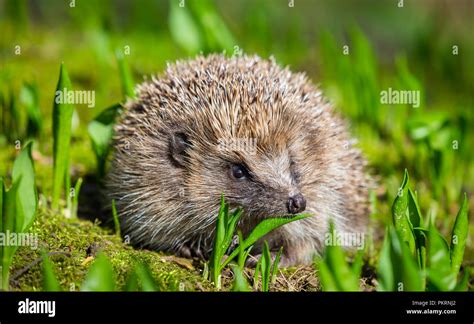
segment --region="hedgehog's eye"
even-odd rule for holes
[[[290,160],[290,171],[293,178],[297,183],[300,182],[301,178],[301,173],[297,170],[296,166],[296,162],[294,160]]]
[[[247,168],[242,164],[232,164],[230,168],[230,173],[232,178],[239,180],[242,180],[248,178],[249,174]]]

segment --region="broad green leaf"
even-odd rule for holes
[[[16,214],[16,220],[15,231],[20,232],[24,232],[31,224],[33,222],[37,207],[37,198],[35,182],[35,175],[33,163],[31,156],[31,152],[32,142],[28,143],[15,160],[12,172],[12,179],[14,183],[19,182],[17,196],[19,207],[21,210],[22,219]]]
[[[391,264],[400,269],[394,269],[395,277],[397,279],[397,283],[403,283],[403,291],[424,291],[424,286],[421,273],[419,270],[415,260],[413,258],[413,253],[406,244],[404,244],[400,237],[399,237],[394,229],[391,236],[392,238],[392,245],[394,260]]]
[[[339,291],[358,291],[359,289],[358,277],[354,274],[349,266],[346,261],[344,252],[340,246],[335,245],[331,245],[326,247],[325,255],[324,259],[328,266],[328,267],[332,274],[336,283],[336,285]]]
[[[94,262],[91,266],[81,287],[81,291],[115,291],[115,284],[114,273],[112,265],[107,257],[103,254],[99,254]]]
[[[106,172],[106,162],[111,149],[111,145],[113,134],[113,128],[117,115],[120,113],[122,105],[116,104],[103,111],[88,124],[88,133],[91,140],[92,147],[96,157],[97,162],[98,174],[100,178],[104,176]]]
[[[469,273],[470,269],[468,268],[464,271],[460,281],[457,284],[453,291],[466,291],[468,290],[469,282]]]
[[[448,119],[447,113],[443,112],[430,112],[430,114],[416,115],[410,118],[407,122],[407,126],[409,133],[410,137],[414,140],[422,140],[429,137],[433,134],[437,132],[441,129]]]
[[[405,168],[404,177],[402,183],[397,194],[397,196],[392,206],[392,212],[393,222],[396,230],[400,233],[402,240],[408,244],[410,251],[415,252],[415,243],[413,234],[408,215],[408,186],[409,178],[407,170]]]
[[[203,42],[201,35],[201,31],[200,27],[196,22],[186,6],[180,7],[178,1],[170,1],[169,24],[170,32],[173,39],[177,44],[188,52],[188,54],[194,54],[204,49]]]
[[[236,292],[246,292],[251,291],[251,289],[244,275],[242,270],[238,265],[232,264],[231,265],[234,276],[234,280],[233,283],[232,290]]]
[[[379,284],[377,288],[378,291],[395,291],[395,286],[394,267],[392,263],[391,251],[391,247],[390,236],[388,228],[387,229],[384,238],[383,244],[380,252],[378,266],[377,270],[378,280]]]
[[[202,31],[201,35],[206,41],[206,51],[215,51],[220,52],[224,50],[228,53],[232,53],[233,47],[236,43],[231,33],[226,24],[219,14],[213,1],[209,0],[201,0],[198,2],[189,2],[190,8]]]
[[[385,239],[379,263],[378,274],[380,281],[380,286],[377,288],[382,291],[423,291],[424,287],[421,274],[411,252],[408,247],[401,238],[395,229],[389,228]]]
[[[467,195],[465,192],[463,202],[457,215],[453,228],[451,238],[451,245],[450,252],[452,271],[457,275],[460,269],[463,260],[464,252],[468,235],[469,222],[468,217],[468,202]]]
[[[60,73],[54,100],[53,113],[53,159],[54,163],[53,184],[52,205],[53,209],[57,209],[59,205],[59,201],[61,194],[66,182],[65,177],[69,177],[69,156],[72,120],[74,108],[66,99],[67,91],[72,91],[71,83],[66,69],[63,63],[61,64]]]
[[[62,290],[54,272],[49,258],[47,254],[43,252],[42,255],[42,263],[43,285],[43,291],[60,291]]]
[[[430,226],[428,238],[428,260],[429,264],[428,273],[428,277],[431,284],[435,286],[438,291],[449,291],[455,289],[457,273],[452,271],[448,245],[445,240],[432,224]]]
[[[346,256],[341,246],[328,244],[325,249],[324,256],[319,265],[323,267],[323,275],[326,268],[330,273],[332,277],[320,279],[322,280],[328,280],[329,284],[322,284],[328,286],[336,286],[331,288],[340,291],[359,291],[359,278],[353,271],[346,261]],[[329,233],[331,233],[332,237],[335,237],[335,229],[332,221],[329,226]]]
[[[302,214],[289,217],[269,218],[265,219],[258,224],[252,231],[242,244],[243,244],[245,249],[246,249],[256,243],[258,240],[277,228],[289,223],[306,218],[311,217],[311,214]],[[226,260],[223,265],[224,266],[234,259],[238,254],[238,249],[237,249],[231,253],[231,254]]]
[[[96,121],[102,124],[106,125],[115,123],[117,117],[122,111],[122,104],[118,103],[117,103],[100,112],[94,119]]]
[[[110,150],[110,143],[113,133],[113,124],[106,125],[94,120],[89,123],[88,127],[88,131],[91,141],[92,147],[96,157],[98,174],[101,178],[105,173],[105,167],[107,159],[108,154]]]

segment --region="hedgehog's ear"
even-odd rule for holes
[[[183,167],[185,166],[185,162],[187,158],[187,154],[186,149],[190,147],[190,143],[185,133],[180,132],[176,132],[171,134],[170,138],[169,147],[171,160],[178,166]]]

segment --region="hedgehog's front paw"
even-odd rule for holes
[[[203,251],[188,244],[183,244],[176,252],[177,256],[190,259],[194,258],[205,259],[205,257]]]

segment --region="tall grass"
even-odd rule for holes
[[[72,120],[74,108],[72,104],[66,103],[58,102],[57,98],[58,93],[63,93],[63,97],[67,96],[63,91],[72,91],[71,83],[66,69],[63,63],[61,64],[55,99],[53,107],[53,162],[54,160],[53,175],[52,209],[58,209],[62,191],[63,192],[69,192],[70,174],[69,176],[70,150],[71,132]]]
[[[12,172],[12,185],[8,190],[2,177],[0,180],[0,231],[4,236],[4,241],[0,246],[0,260],[1,272],[0,289],[9,290],[9,269],[14,255],[19,245],[13,243],[9,244],[6,240],[11,235],[18,235],[27,231],[33,222],[37,208],[37,197],[35,181],[35,173],[31,153],[32,144],[28,143],[19,154],[15,160]]]

